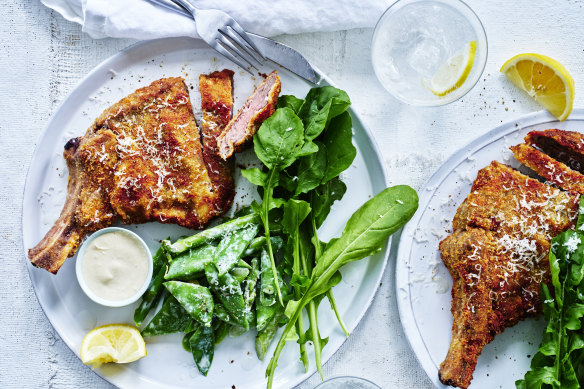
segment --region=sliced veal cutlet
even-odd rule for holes
[[[225,160],[231,157],[234,152],[239,152],[248,144],[263,122],[274,113],[281,89],[281,84],[277,71],[273,71],[266,78],[254,91],[242,107],[227,125],[224,130],[217,138],[218,150],[218,155]]]
[[[514,154],[516,159],[534,171],[540,176],[562,189],[569,191],[573,193],[584,194],[584,175],[572,169],[563,163],[557,160],[527,144],[520,144],[515,146],[510,147]]]
[[[554,129],[539,131],[531,131],[525,138],[526,143],[539,149],[553,158],[565,164],[574,170],[584,174],[584,134],[579,132]]]
[[[201,74],[199,78],[199,87],[200,91],[202,116],[201,127],[203,159],[213,186],[214,198],[213,204],[216,212],[222,214],[231,207],[235,192],[234,183],[232,177],[233,159],[226,161],[217,155],[218,151],[217,139],[231,119],[233,108],[233,71],[225,69],[207,74]]]

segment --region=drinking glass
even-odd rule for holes
[[[487,40],[484,28],[478,17],[470,7],[460,0],[399,0],[386,10],[376,25],[372,41],[372,63],[377,77],[386,90],[400,100],[411,105],[434,106],[447,104],[464,96],[478,81],[484,69],[487,57]],[[453,85],[454,89],[439,97],[438,93],[448,91],[449,87],[441,90],[432,87],[439,85],[441,78],[437,76],[445,66],[455,68],[454,59],[468,53],[472,41],[476,48],[470,70],[465,77],[454,78],[459,81],[459,85]]]

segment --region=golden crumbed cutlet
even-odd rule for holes
[[[440,243],[441,256],[453,279],[451,312],[454,318],[451,343],[445,359],[440,366],[439,377],[442,383],[466,389],[470,384],[478,358],[484,346],[493,340],[494,336],[526,317],[538,315],[541,311],[540,282],[550,283],[549,263],[547,257],[552,237],[574,225],[578,207],[578,197],[555,188],[528,177],[506,165],[493,161],[490,165],[480,170],[472,186],[471,192],[458,210],[453,221],[453,233]]]
[[[584,174],[584,134],[574,131],[570,131],[555,129],[550,129],[546,130],[529,132],[525,138],[526,143],[539,149],[558,161],[563,163],[574,170]]]
[[[510,147],[516,159],[534,171],[549,182],[564,190],[577,194],[584,194],[584,175],[578,172],[573,170],[563,163],[556,160],[539,150],[527,144],[518,144],[520,145]]]
[[[86,234],[112,224],[116,220],[130,224],[154,221],[177,224],[189,228],[201,228],[218,214],[217,209],[227,209],[216,203],[215,183],[209,176],[209,166],[204,162],[201,140],[201,134],[196,126],[188,90],[182,78],[166,78],[154,82],[147,87],[139,89],[104,111],[82,137],[75,138],[66,143],[64,155],[69,169],[68,195],[60,217],[38,245],[29,250],[29,258],[34,265],[55,273],[67,258],[74,255],[80,242]],[[221,195],[226,200],[229,196]]]

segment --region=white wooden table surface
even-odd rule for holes
[[[0,14],[0,100],[4,108],[0,125],[0,205],[3,209],[0,230],[1,275],[0,280],[0,388],[107,388],[112,387],[82,364],[55,333],[42,311],[32,290],[21,246],[20,218],[24,180],[37,137],[61,100],[69,93],[80,79],[102,60],[133,43],[128,40],[93,40],[81,32],[80,27],[67,21],[35,0],[4,1]],[[366,125],[373,130],[383,152],[391,184],[404,183],[420,189],[427,178],[450,154],[471,140],[499,124],[540,108],[508,83],[497,70],[505,60],[520,52],[536,52],[549,55],[563,63],[575,79],[577,93],[575,107],[584,107],[584,0],[519,1],[497,0],[490,1],[468,0],[485,25],[489,42],[489,57],[483,77],[474,89],[460,101],[441,108],[415,108],[400,103],[385,92],[375,79],[370,59],[371,29],[276,37],[300,51],[350,95],[356,110],[362,114]],[[395,249],[372,307],[349,339],[324,367],[325,376],[352,375],[367,377],[385,388],[432,388],[431,383],[418,365],[401,328],[394,289]],[[312,389],[320,380],[314,376],[299,387]]]

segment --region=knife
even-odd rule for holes
[[[288,46],[265,37],[248,32],[248,36],[259,49],[264,57],[294,73],[304,79],[312,83],[317,84],[321,83],[322,77],[318,71],[313,68],[305,57],[295,50]],[[151,3],[173,11],[187,17],[193,18],[184,8],[168,0],[147,0]]]

